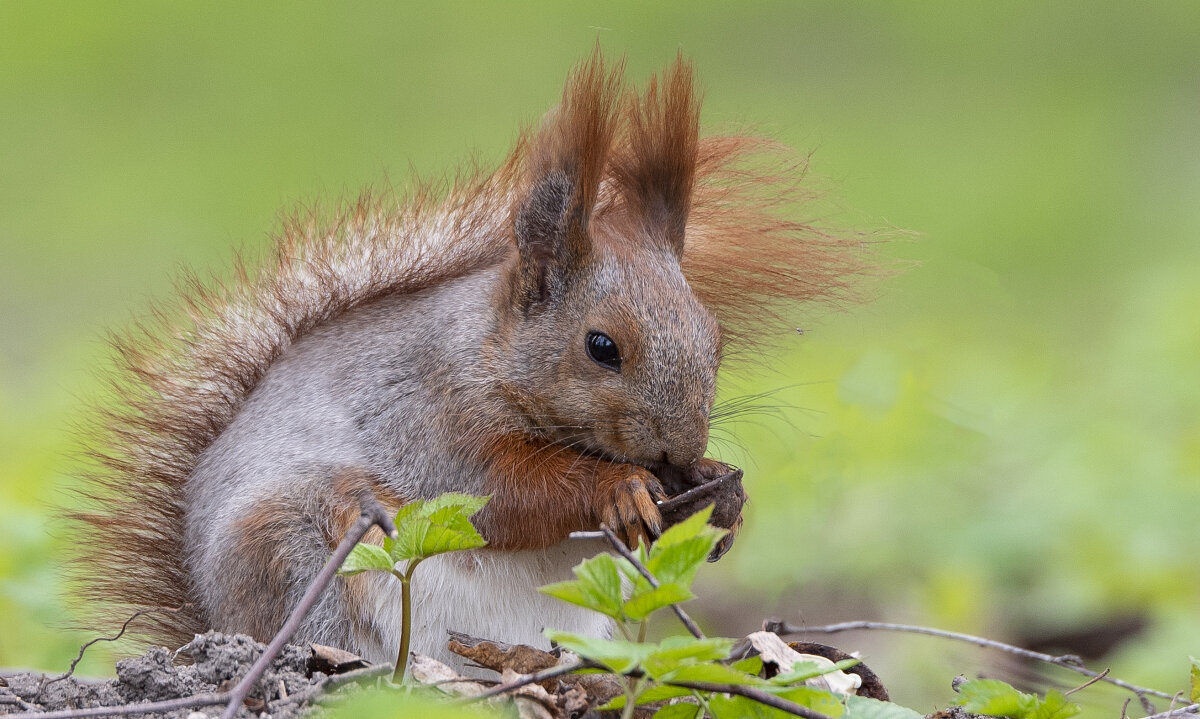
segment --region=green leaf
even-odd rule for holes
[[[794,715],[741,696],[717,694],[713,693],[708,700],[710,708],[716,719],[794,719]],[[786,692],[771,692],[775,695],[832,717],[840,717],[844,710],[843,705],[830,693],[805,687],[792,688]]]
[[[1189,657],[1190,661],[1190,674],[1189,697],[1191,703],[1195,703],[1200,702],[1200,661],[1193,657]]]
[[[1045,699],[1037,702],[1037,706],[1032,719],[1066,719],[1082,712],[1082,707],[1067,700],[1066,696],[1060,692],[1052,689],[1047,692]]]
[[[852,695],[847,697],[845,701],[846,711],[842,719],[924,719],[923,715],[911,709],[889,702],[885,702],[867,697]]]
[[[846,659],[827,665],[820,664],[816,662],[804,660],[795,662],[789,672],[779,674],[769,680],[774,684],[786,685],[805,681],[812,678],[853,667],[861,663],[860,659]]]
[[[600,554],[579,564],[572,570],[578,579],[561,582],[538,588],[543,593],[604,614],[617,619],[621,619],[624,600],[622,593],[621,574],[618,568],[618,562],[611,554]]]
[[[654,678],[658,678],[681,667],[699,662],[717,660],[726,657],[734,644],[734,640],[723,638],[711,638],[699,639],[689,636],[668,637],[656,646],[651,644],[651,650],[643,660],[642,665],[647,674]]]
[[[376,571],[391,572],[394,565],[393,561],[389,555],[383,548],[373,544],[362,543],[355,545],[337,572],[342,575],[352,575],[367,571]]]
[[[670,704],[662,707],[653,715],[653,719],[697,719],[703,716],[703,707],[697,704],[685,702]]]
[[[685,586],[672,582],[663,584],[656,588],[647,587],[647,590],[634,594],[622,607],[623,614],[633,621],[640,621],[655,611],[672,604],[692,599],[695,595]]]
[[[1069,702],[1063,694],[1057,691],[1051,690],[1044,700],[1032,695],[1020,692],[1006,683],[998,680],[976,680],[966,682],[958,688],[961,695],[958,703],[972,713],[1009,717],[1013,719],[1066,719],[1081,712],[1082,708],[1076,704]]]
[[[661,680],[667,682],[708,682],[737,685],[767,686],[768,682],[761,678],[744,672],[727,665],[717,663],[708,662],[682,666],[662,676]]]
[[[654,547],[663,548],[700,536],[707,527],[707,523],[713,511],[713,505],[709,505],[683,521],[676,524],[666,530],[654,543]]]
[[[656,545],[651,548],[649,559],[646,564],[647,569],[662,583],[672,582],[690,586],[699,567],[703,565],[712,549],[720,537],[718,533],[697,537],[671,544],[661,549]]]
[[[791,687],[785,691],[771,691],[778,696],[802,705],[831,717],[840,717],[845,711],[845,707],[841,700],[845,698],[825,690],[807,686]]]
[[[635,704],[640,705],[678,697],[691,695],[692,690],[684,688],[665,685],[657,685],[643,691],[637,698]],[[601,710],[619,710],[625,707],[626,698],[623,694],[597,708]]]
[[[442,553],[480,547],[486,543],[471,523],[469,518],[486,504],[487,498],[455,493],[447,493],[430,500],[415,500],[401,507],[395,519],[399,536],[393,541],[385,541],[385,547],[394,562],[419,560]]]
[[[983,679],[964,682],[959,688],[960,697],[957,703],[972,713],[1010,717],[1021,719],[1030,716],[1034,709],[1034,697],[1020,692],[1006,683],[998,680]]]
[[[645,555],[644,565],[662,584],[673,582],[689,588],[699,567],[704,563],[715,545],[726,532],[706,524],[713,510],[711,505],[668,529],[654,544]]]
[[[544,594],[589,609],[595,609],[591,596],[585,592],[580,582],[576,580],[570,580],[540,587],[539,591]]]
[[[655,649],[655,645],[616,640],[602,639],[582,636],[565,632],[548,630],[544,633],[553,642],[583,657],[605,666],[615,673],[623,674],[637,667],[643,659]]]
[[[740,671],[755,676],[761,675],[763,667],[763,663],[761,655],[754,655],[734,662],[729,666]]]

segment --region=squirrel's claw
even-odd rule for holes
[[[615,469],[623,469],[622,476],[610,476],[600,483],[599,489],[607,496],[601,497],[599,519],[614,530],[629,547],[635,547],[643,537],[648,542],[659,534],[661,527],[661,516],[655,500],[655,495],[662,496],[663,490],[659,482],[647,469],[619,464]]]

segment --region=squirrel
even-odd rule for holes
[[[360,492],[369,491],[388,508],[452,491],[491,496],[473,520],[488,546],[426,560],[413,587],[413,650],[446,660],[446,629],[507,642],[546,646],[543,627],[605,637],[608,618],[540,594],[537,587],[569,577],[572,566],[603,548],[567,535],[607,524],[632,540],[659,532],[663,473],[678,470],[708,477],[721,464],[705,456],[722,358],[748,352],[784,328],[781,307],[838,298],[860,266],[856,241],[784,217],[810,195],[795,179],[805,163],[773,141],[747,135],[701,136],[692,65],[681,56],[640,91],[626,88],[622,63],[607,63],[598,49],[569,74],[560,105],[520,138],[496,171],[467,173],[440,191],[425,185],[401,201],[365,194],[327,221],[313,213],[286,220],[268,259],[253,270],[239,258],[230,281],[185,280],[178,312],[156,307],[154,323],[116,338],[115,399],[102,411],[90,451],[98,461],[87,479],[88,508],[79,515],[91,534],[78,563],[86,597],[116,618],[137,607],[184,607],[171,615],[150,615],[147,639],[179,645],[208,628],[272,637],[358,513]],[[297,638],[345,648],[371,661],[391,661],[401,631],[400,594],[384,574],[338,577],[303,623]]]

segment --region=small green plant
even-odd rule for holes
[[[551,630],[545,634],[563,648],[575,653],[591,671],[605,671],[616,677],[625,692],[600,708],[619,711],[628,719],[638,705],[690,696],[691,701],[663,705],[655,714],[656,719],[686,719],[751,717],[776,719],[795,715],[800,708],[838,719],[922,719],[919,713],[892,703],[853,695],[846,696],[806,683],[811,679],[854,666],[856,659],[826,665],[801,660],[771,678],[762,677],[763,662],[760,656],[731,661],[735,639],[685,635],[671,636],[659,642],[646,642],[647,622],[654,613],[694,597],[691,586],[697,572],[725,531],[708,525],[711,506],[669,529],[649,547],[641,544],[631,552],[634,561],[605,553],[584,561],[573,569],[576,579],[541,587],[543,593],[613,618],[620,638],[604,639]],[[385,538],[383,545],[357,544],[338,572],[347,576],[370,570],[389,573],[400,581],[403,601],[402,636],[393,681],[400,683],[406,672],[411,625],[411,584],[416,567],[426,558],[447,552],[483,547],[486,543],[469,520],[488,499],[450,492],[435,499],[414,501],[402,507],[395,517],[397,538]],[[1081,711],[1060,692],[1052,691],[1042,700],[994,679],[963,682],[959,704],[972,713],[1020,719],[1068,719]],[[490,715],[486,708],[440,703],[424,688],[409,685],[403,696],[404,706],[456,716],[459,711]],[[1192,662],[1192,701],[1200,692],[1200,663]],[[397,705],[384,703],[366,716],[391,715]]]
[[[591,664],[607,670],[620,680],[625,692],[601,709],[621,709],[623,717],[631,717],[637,705],[691,695],[695,703],[667,704],[654,715],[663,719],[693,719],[707,715],[718,717],[784,717],[790,713],[761,703],[764,694],[835,717],[851,714],[862,719],[917,719],[916,713],[895,705],[858,697],[844,697],[805,684],[806,680],[856,664],[856,659],[823,667],[814,662],[797,662],[790,670],[769,679],[759,676],[763,665],[759,656],[733,662],[727,661],[735,639],[679,635],[654,643],[645,642],[647,621],[654,612],[695,597],[690,588],[696,573],[725,531],[708,525],[711,506],[667,530],[649,549],[643,544],[634,549],[634,557],[656,580],[656,588],[629,559],[603,554],[583,562],[574,569],[576,579],[542,587],[544,593],[613,617],[621,639],[602,639],[549,630],[546,636]],[[757,698],[702,687],[748,688]]]
[[[371,571],[390,573],[402,583],[402,635],[393,680],[398,683],[403,677],[407,666],[411,629],[411,582],[417,566],[425,559],[439,554],[484,546],[486,542],[471,523],[469,517],[485,505],[489,498],[455,493],[448,493],[431,500],[415,500],[401,507],[394,519],[398,534],[395,540],[385,536],[382,546],[364,543],[356,545],[339,570],[339,574],[350,575]],[[402,569],[396,566],[404,562]]]

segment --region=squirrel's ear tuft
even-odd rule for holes
[[[627,136],[613,162],[613,175],[632,220],[651,241],[662,243],[679,257],[683,256],[685,232],[696,174],[699,128],[700,102],[694,89],[692,65],[680,53],[673,64],[659,77],[652,77],[643,95],[632,94],[626,99]]]
[[[560,106],[546,117],[540,129],[528,144],[528,181],[515,214],[513,225],[520,257],[520,290],[527,302],[543,301],[561,289],[571,268],[584,261],[591,251],[591,241],[588,230],[615,130],[616,110],[619,102],[623,61],[611,68],[606,67],[598,45],[590,59],[574,69],[565,86]]]

